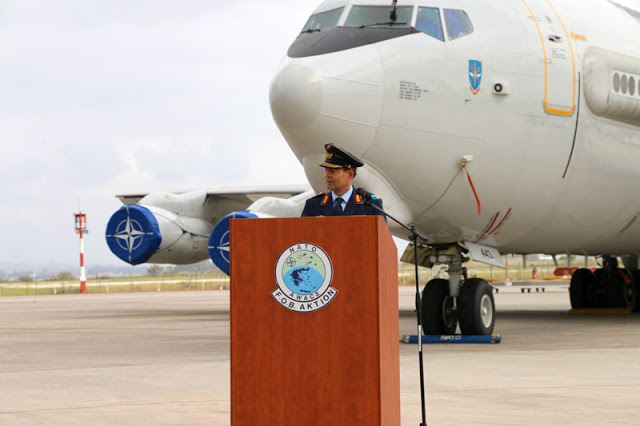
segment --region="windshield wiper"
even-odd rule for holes
[[[303,31],[302,30],[301,34],[317,32],[319,32],[322,30],[318,29],[308,29]]]
[[[389,14],[389,17],[390,21],[381,23],[370,24],[366,25],[362,25],[358,28],[362,28],[376,26],[390,26],[399,25],[403,26],[408,24],[405,22],[396,22],[397,16],[397,0],[393,0],[392,3],[392,8]]]
[[[397,17],[397,0],[393,0],[392,5],[392,9],[390,13],[390,20],[394,22],[396,21]]]
[[[361,25],[357,28],[363,28],[377,26],[388,26],[401,25],[403,26],[408,24],[406,22],[402,22],[388,21],[390,22],[377,23],[365,25]]]

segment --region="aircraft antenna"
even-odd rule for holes
[[[392,3],[392,7],[393,7],[390,13],[390,20],[393,22],[395,22],[397,18],[397,0],[393,0]]]

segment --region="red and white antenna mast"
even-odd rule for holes
[[[86,214],[79,212],[81,213],[74,214],[75,218],[75,231],[79,234],[80,240],[80,290],[81,294],[86,292],[86,279],[84,259],[84,255],[83,234],[89,233],[86,227]]]

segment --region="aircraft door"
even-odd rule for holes
[[[522,0],[529,12],[530,18],[535,25],[542,45],[542,58],[545,68],[545,83],[544,108],[547,113],[568,116],[572,114],[575,108],[576,77],[574,55],[567,31],[559,15],[553,5],[547,0]]]

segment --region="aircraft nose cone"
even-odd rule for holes
[[[270,91],[270,101],[273,117],[280,131],[295,154],[300,160],[315,155],[324,156],[323,144],[330,142],[347,150],[357,156],[361,156],[368,151],[378,131],[382,115],[382,104],[385,92],[384,79],[385,73],[380,55],[375,46],[366,46],[357,49],[306,58],[286,58],[272,80]]]
[[[271,110],[275,121],[281,129],[297,129],[306,127],[313,122],[318,115],[322,105],[323,91],[321,78],[311,69],[303,65],[292,65],[281,69],[275,76],[270,87],[270,100]]]

